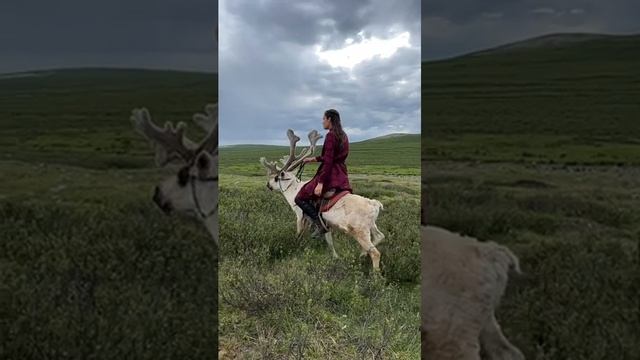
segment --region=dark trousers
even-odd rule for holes
[[[310,217],[311,219],[316,220],[318,217],[318,212],[312,200],[319,198],[313,193],[318,181],[314,178],[306,184],[303,187],[298,193],[295,198],[296,205],[302,209],[303,213]]]

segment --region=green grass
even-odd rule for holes
[[[1,330],[0,358],[97,358],[210,358],[217,353],[217,251],[204,227],[192,219],[168,218],[155,209],[151,199],[151,188],[172,171],[153,168],[153,153],[146,141],[133,131],[128,118],[132,107],[145,106],[162,120],[189,121],[192,115],[217,98],[217,80],[215,75],[187,73],[127,70],[84,70],[48,71],[46,76],[0,79],[0,253]]]
[[[640,73],[636,64],[640,40],[638,36],[581,42],[556,48],[542,47],[502,50],[437,62],[423,63],[423,187],[428,223],[507,245],[520,257],[525,276],[514,276],[497,315],[507,337],[522,349],[528,359],[631,359],[640,353],[638,295],[640,288],[639,265],[640,209],[640,127],[636,125],[640,110],[638,101]]]
[[[351,182],[356,193],[379,200],[385,205],[377,223],[387,240],[378,246],[382,254],[382,278],[371,273],[370,258],[359,258],[360,248],[354,239],[339,233],[334,236],[335,245],[341,259],[332,259],[324,240],[312,240],[308,235],[297,241],[295,233],[295,215],[280,194],[267,190],[265,171],[257,162],[261,155],[277,160],[288,152],[287,147],[253,146],[240,146],[223,149],[221,153],[220,218],[221,255],[220,270],[220,344],[225,358],[324,358],[339,359],[372,358],[409,359],[419,358],[419,217],[418,137],[409,135],[404,143],[392,138],[354,143],[348,162]],[[305,180],[314,174],[312,167],[305,171]],[[402,152],[396,147],[402,143]]]

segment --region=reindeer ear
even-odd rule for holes
[[[261,157],[260,160],[260,162],[267,171],[267,173],[268,175],[277,173],[279,171],[276,166],[275,162],[271,162],[267,161],[265,157]]]
[[[195,160],[195,166],[194,166],[197,176],[202,179],[203,178],[213,177],[217,175],[217,163],[212,155],[205,151],[201,151],[198,155]]]
[[[210,158],[204,155],[206,154],[202,153],[198,156],[198,157],[196,161],[198,169],[201,170],[206,170],[210,165]]]

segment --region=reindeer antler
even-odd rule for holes
[[[206,114],[198,113],[193,115],[193,121],[199,126],[207,132],[207,136],[203,140],[198,147],[198,151],[206,151],[213,154],[217,154],[219,141],[218,138],[219,133],[218,122],[218,103],[214,104],[207,104],[205,107]]]
[[[217,125],[218,117],[218,103],[214,104],[207,104],[205,107],[205,114],[197,113],[193,115],[193,121],[208,133],[210,133],[215,129],[215,125]]]
[[[323,137],[323,136],[319,134],[316,130],[311,130],[308,135],[310,146],[303,151],[295,160],[286,167],[287,171],[291,171],[297,168],[303,161],[306,158],[313,155],[316,145],[317,141]]]
[[[163,166],[174,160],[181,160],[187,162],[194,156],[194,144],[184,137],[185,123],[181,122],[175,127],[170,122],[166,122],[163,129],[157,126],[152,122],[149,112],[145,107],[140,109],[134,109],[130,118],[134,126],[135,130],[152,142],[156,150],[156,154],[155,158],[157,166]]]
[[[287,135],[289,139],[290,143],[290,153],[288,158],[286,162],[282,168],[282,170],[286,170],[291,163],[296,159],[295,154],[296,143],[300,140],[300,138],[294,134],[293,130],[292,129],[288,129],[287,131]]]
[[[260,163],[272,174],[279,173],[280,170],[277,167],[276,163],[267,161],[265,157],[261,157],[260,159]]]
[[[206,151],[217,155],[218,147],[218,109],[217,104],[208,104],[205,108],[206,114],[194,114],[193,119],[196,124],[205,130],[208,133],[198,145],[184,136],[186,125],[184,122],[179,122],[175,128],[171,122],[166,122],[163,128],[156,126],[151,119],[149,112],[146,108],[134,109],[130,118],[136,130],[153,143],[156,151],[155,158],[157,166],[163,166],[174,160],[178,160],[188,163],[201,151]]]
[[[277,163],[268,161],[263,156],[260,160],[261,164],[271,173],[277,173],[281,171],[291,171],[297,168],[302,163],[304,159],[314,154],[317,141],[323,137],[315,130],[310,131],[308,135],[310,146],[302,151],[299,156],[295,156],[295,148],[296,144],[300,139],[290,128],[286,131],[290,142],[290,154],[284,157],[279,161],[283,164],[282,168],[278,168]]]

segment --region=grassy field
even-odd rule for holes
[[[336,261],[332,258],[324,241],[311,239],[308,235],[298,242],[295,233],[295,216],[280,194],[267,189],[265,171],[258,162],[260,155],[277,160],[288,153],[287,147],[263,146],[234,146],[221,149],[220,222],[221,249],[220,266],[220,344],[225,358],[315,359],[319,358],[342,359],[414,359],[419,357],[419,211],[419,135],[407,135],[400,138],[376,139],[353,144],[348,163],[351,181],[356,193],[379,200],[385,205],[377,223],[387,239],[378,247],[382,254],[382,278],[372,274],[369,258],[359,258],[359,247],[355,240],[341,234],[334,237],[336,248],[341,258]],[[316,168],[308,165],[303,178],[310,179]]]
[[[640,351],[640,315],[639,311],[640,275],[638,244],[640,237],[640,132],[637,122],[640,111],[640,69],[636,65],[640,50],[640,36],[578,42],[558,47],[535,46],[500,50],[443,61],[423,63],[423,189],[426,193],[428,221],[433,224],[507,245],[520,257],[525,275],[513,278],[498,315],[506,335],[531,359],[634,359]]]
[[[217,250],[203,226],[190,219],[167,217],[155,209],[151,201],[151,188],[171,171],[154,169],[152,151],[146,141],[133,132],[128,118],[132,107],[146,106],[159,120],[190,121],[192,115],[217,98],[217,75],[152,71],[79,69],[42,72],[30,77],[0,78],[0,287],[2,303],[0,358],[7,359],[197,358],[211,358],[217,350]]]

